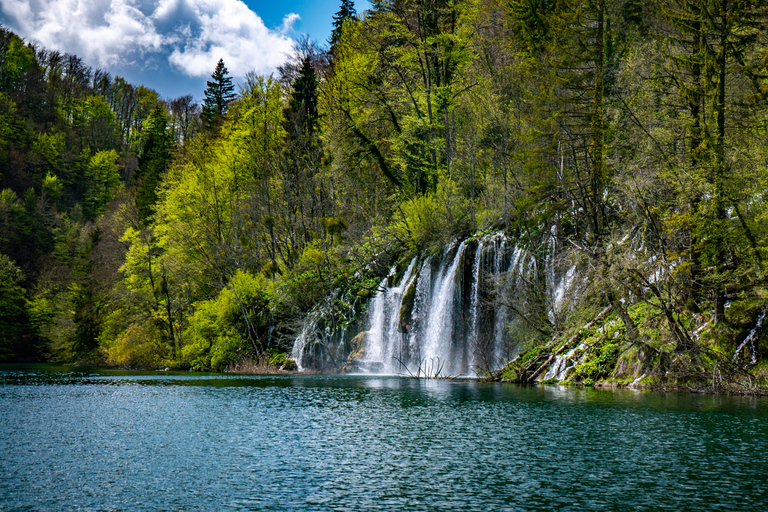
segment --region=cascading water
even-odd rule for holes
[[[463,262],[463,257],[467,245],[462,241],[450,266],[441,272],[433,285],[433,292],[434,298],[431,302],[427,319],[426,325],[420,326],[422,328],[418,339],[424,339],[420,352],[425,371],[439,371],[443,369],[451,375],[462,373],[467,369],[461,367],[461,362],[456,359],[464,354],[457,354],[453,347],[454,329],[454,323],[461,307],[461,282],[456,283],[461,279],[458,269]]]
[[[365,355],[366,366],[372,367],[371,362],[380,360],[383,373],[408,373],[427,377],[444,376],[475,375],[477,366],[492,360],[498,360],[504,346],[506,314],[499,304],[488,299],[489,283],[485,276],[497,275],[508,270],[517,259],[508,255],[506,239],[501,235],[494,235],[478,241],[475,251],[470,250],[467,242],[451,244],[440,257],[427,257],[420,266],[413,260],[397,286],[385,288],[386,280],[370,304]]]
[[[473,275],[471,306],[471,321],[470,330],[471,336],[469,350],[468,364],[469,368],[476,368],[476,358],[475,354],[478,347],[478,340],[477,336],[480,312],[480,282],[482,265],[481,261],[484,245],[482,239],[478,244],[474,258],[472,277]]]
[[[538,314],[529,299],[534,301],[545,295],[556,299],[546,306],[550,312],[562,307],[563,297],[574,279],[575,266],[566,272],[553,269],[554,251],[549,250],[545,261],[539,260],[523,246],[513,243],[501,232],[450,244],[440,254],[412,260],[398,281],[395,268],[380,284],[359,327],[365,328],[351,342],[322,328],[311,314],[305,324],[305,329],[294,343],[293,356],[302,368],[310,358],[314,369],[381,374],[409,374],[422,377],[459,376],[474,376],[499,369],[517,354],[517,337],[524,340],[527,320],[519,315]],[[324,347],[335,347],[331,356],[317,355]],[[546,294],[535,292],[537,286],[546,288]]]
[[[742,350],[748,347],[750,354],[750,361],[744,365],[745,369],[756,364],[758,360],[756,355],[758,354],[755,342],[759,333],[762,328],[766,315],[768,309],[764,308],[759,317],[754,328],[750,331],[748,335],[737,348],[734,353],[733,358],[734,362],[739,361]]]
[[[296,363],[299,369],[327,370],[336,366],[340,358],[346,359],[348,353],[346,349],[348,338],[348,329],[352,328],[355,333],[358,326],[354,320],[356,315],[355,304],[345,293],[338,295],[339,291],[334,291],[334,295],[311,311],[305,319],[300,335],[295,339],[291,352],[291,357]],[[339,304],[348,304],[345,309],[339,308]]]
[[[370,307],[370,326],[366,340],[365,360],[375,363],[381,363],[380,368],[387,373],[395,373],[395,362],[400,356],[397,351],[398,347],[397,341],[401,336],[398,331],[399,315],[403,293],[411,283],[413,270],[417,260],[414,258],[407,269],[398,286],[386,287],[394,273],[394,269],[387,278],[385,278],[379,286],[379,290],[374,298]]]

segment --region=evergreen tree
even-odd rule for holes
[[[206,127],[210,128],[218,125],[226,113],[231,102],[235,99],[234,88],[232,82],[232,78],[228,75],[228,71],[224,64],[223,59],[220,59],[211,77],[213,79],[207,82],[207,88],[205,91],[205,96],[202,114]]]
[[[318,119],[317,90],[318,83],[310,54],[303,58],[299,75],[294,82],[288,106],[286,112],[286,131],[291,137],[311,136],[316,132]]]
[[[294,255],[300,254],[305,244],[311,241],[315,233],[320,232],[319,218],[324,215],[323,203],[324,191],[320,169],[322,165],[322,151],[319,137],[317,93],[318,82],[313,64],[313,54],[307,51],[301,59],[301,66],[293,84],[288,104],[284,110],[284,125],[286,136],[280,167],[283,174],[283,196],[288,212],[284,221],[297,236],[291,236],[290,253]],[[287,261],[290,269],[295,261]]]
[[[763,52],[759,44],[768,14],[763,2],[756,0],[735,1],[723,0],[682,0],[665,9],[665,16],[678,33],[669,38],[672,48],[669,58],[679,70],[677,82],[681,97],[688,105],[690,120],[688,124],[690,156],[690,165],[707,189],[698,191],[692,202],[698,221],[691,236],[693,261],[692,278],[709,288],[713,299],[715,321],[722,322],[725,317],[726,289],[740,288],[734,278],[736,264],[750,251],[759,259],[753,236],[746,223],[740,220],[741,227],[752,244],[751,250],[733,250],[740,245],[733,237],[739,231],[728,227],[732,224],[727,215],[728,208],[739,209],[734,198],[739,196],[738,189],[739,167],[728,163],[727,152],[732,142],[734,127],[745,124],[746,118],[754,115],[750,102],[765,97],[765,90],[758,84]],[[709,272],[700,275],[699,259]],[[751,88],[754,92],[751,98],[748,92]]]
[[[339,10],[333,17],[333,28],[330,41],[331,49],[332,53],[342,34],[344,22],[355,17],[356,13],[353,0],[342,0],[342,2]]]
[[[554,2],[547,0],[511,0],[509,6],[514,20],[512,25],[517,36],[524,41],[529,53],[535,55],[542,51],[544,46],[551,34],[553,15],[556,6]]]
[[[163,105],[158,104],[151,113],[147,121],[141,151],[138,158],[137,185],[135,201],[140,220],[145,223],[153,211],[153,207],[157,200],[157,188],[171,161],[173,146],[173,140],[166,111]]]
[[[0,329],[2,329],[2,336],[0,336],[0,362],[4,362],[18,355],[19,349],[24,349],[21,347],[24,321],[24,291],[22,284],[24,277],[21,271],[11,259],[4,254],[0,253]]]

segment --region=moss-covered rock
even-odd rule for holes
[[[402,333],[406,333],[411,331],[413,327],[413,309],[415,301],[416,291],[416,286],[419,276],[418,271],[415,277],[405,291],[401,301],[401,307],[399,312],[398,327],[398,331]]]

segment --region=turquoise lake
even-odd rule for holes
[[[134,372],[30,366],[0,366],[0,510],[296,510],[319,511],[437,510],[517,511],[560,510],[766,510],[768,506],[768,398],[581,389],[550,386],[527,387],[466,381],[423,381],[394,377],[284,376]]]

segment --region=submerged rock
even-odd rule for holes
[[[343,365],[340,372],[344,374],[364,373],[371,374],[383,373],[384,368],[383,363],[379,361],[361,360],[351,360]]]

